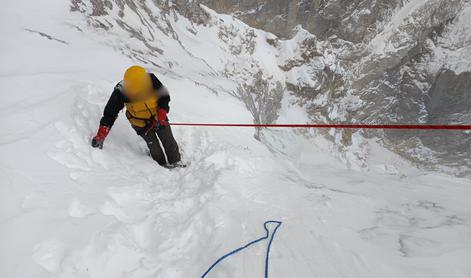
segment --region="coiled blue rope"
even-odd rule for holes
[[[266,252],[265,263],[265,278],[268,278],[269,262],[270,249],[276,233],[280,226],[281,226],[282,222],[278,221],[267,221],[264,223],[264,227],[266,235],[260,238],[250,242],[245,245],[230,252],[224,255],[217,260],[208,269],[201,277],[202,278],[206,277],[211,271],[215,267],[222,261],[228,257],[237,253],[255,244],[264,240],[269,239],[269,240]],[[276,224],[275,228],[270,237],[270,232],[268,228],[268,224]]]

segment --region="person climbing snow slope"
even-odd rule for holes
[[[100,122],[100,126],[96,135],[92,140],[92,147],[102,149],[105,138],[107,137],[120,111],[126,106],[126,117],[139,136],[141,136],[146,142],[152,157],[159,165],[170,168],[177,167],[181,159],[178,145],[173,135],[168,119],[170,96],[167,89],[153,73],[148,73],[143,67],[137,66],[132,66],[126,70],[123,80],[116,85],[113,92],[106,105]],[[164,149],[161,149],[160,141]]]

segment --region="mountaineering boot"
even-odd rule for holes
[[[176,162],[178,163],[168,164],[167,164],[162,167],[169,169],[184,168],[188,167],[187,166],[187,164],[183,164],[182,162]]]

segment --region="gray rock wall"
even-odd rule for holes
[[[379,28],[378,23],[391,16],[394,9],[403,4],[404,0],[270,0],[264,1],[242,0],[199,0],[199,2],[221,13],[231,14],[237,17],[253,27],[271,32],[280,37],[287,38],[292,36],[294,26],[301,25],[305,29],[322,39],[324,39],[332,35],[336,35],[341,38],[349,41],[358,42],[366,38],[370,32]]]

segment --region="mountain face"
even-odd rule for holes
[[[470,66],[465,66],[471,55],[471,33],[469,27],[470,6],[468,1],[377,1],[371,0],[343,1],[339,0],[327,1],[200,1],[219,12],[232,14],[255,28],[260,28],[282,37],[291,37],[296,31],[296,26],[301,26],[316,37],[314,41],[327,44],[337,52],[336,61],[341,71],[326,65],[314,80],[322,82],[320,87],[311,87],[302,82],[286,83],[287,89],[304,101],[310,102],[320,98],[326,99],[325,104],[306,107],[314,122],[325,118],[330,122],[437,124],[449,124],[470,123],[471,109],[469,82]],[[442,163],[451,167],[458,165],[469,167],[471,141],[469,135],[458,132],[393,132],[380,135],[388,146],[408,158],[426,164]],[[343,111],[342,117],[331,117],[327,110],[334,108]],[[355,109],[349,109],[347,96],[355,98]],[[431,151],[427,155],[416,151],[420,147]],[[301,59],[298,64],[310,64],[309,59]],[[288,72],[293,68],[286,65],[283,69]],[[310,57],[306,49],[301,56]],[[319,52],[319,59],[326,58]],[[458,57],[468,58],[463,62]],[[452,56],[448,62],[446,56]]]
[[[288,107],[283,103],[303,108],[310,122],[321,123],[409,124],[466,124],[471,122],[471,94],[469,90],[471,70],[471,2],[464,0],[434,0],[388,1],[384,0],[268,1],[203,0],[197,1],[138,1],[98,0],[90,1],[72,0],[71,9],[85,14],[92,27],[114,33],[117,29],[142,42],[142,49],[132,49],[123,42],[118,43],[120,50],[136,60],[178,75],[178,59],[163,51],[156,31],[173,38],[192,57],[205,67],[192,78],[196,84],[209,87],[216,93],[228,93],[243,101],[257,123],[275,123]],[[325,136],[339,151],[339,157],[351,164],[367,167],[368,150],[368,138],[374,138],[384,146],[419,165],[429,168],[436,168],[459,175],[471,175],[471,137],[465,132],[409,131],[380,131],[320,130],[303,134],[307,136]],[[186,41],[190,35],[192,40],[205,40],[217,45],[225,57],[217,61],[200,49],[194,49]],[[180,20],[189,21],[186,30],[176,30],[173,23]],[[138,21],[130,22],[125,19],[130,14],[137,15]],[[263,142],[265,133],[259,130],[256,135]],[[217,77],[213,84],[207,84],[208,77]],[[241,24],[235,17],[249,25]]]
[[[240,1],[232,0],[225,1],[203,0],[199,2],[221,13],[231,14],[235,16],[253,27],[265,30],[283,38],[291,37],[295,26],[300,25],[305,29],[316,36],[320,39],[324,40],[333,35],[345,40],[355,42],[360,42],[366,39],[370,32],[379,27],[378,24],[386,17],[390,17],[395,9],[399,7],[404,1],[397,0],[393,1],[385,0],[376,1],[366,0],[356,0],[352,1],[342,0],[329,0],[325,1],[317,0],[312,1],[302,0],[288,0],[256,1],[244,0]]]

